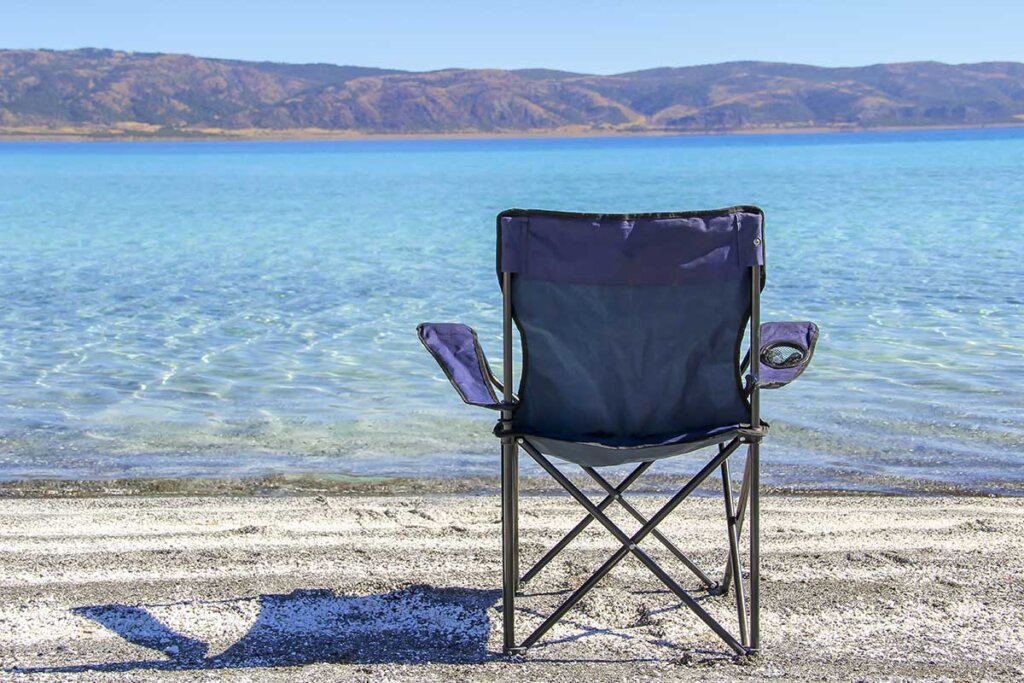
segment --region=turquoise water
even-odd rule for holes
[[[915,489],[932,485],[1015,492],[1024,482],[1024,130],[991,130],[869,134],[545,140],[238,143],[0,143],[0,478],[232,475],[278,472],[438,475],[498,473],[491,413],[462,406],[415,338],[414,325],[423,320],[460,320],[476,326],[493,363],[500,358],[500,303],[493,270],[494,214],[512,206],[614,212],[690,209],[755,203],[767,211],[768,263],[764,319],[813,319],[824,331],[812,368],[793,386],[765,394],[763,412],[774,430],[764,456],[768,483],[829,488]],[[666,464],[681,470],[695,465],[685,457]]]

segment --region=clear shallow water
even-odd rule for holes
[[[0,143],[0,478],[228,475],[281,472],[432,475],[497,474],[496,443],[490,433],[492,414],[462,406],[415,338],[414,327],[421,320],[459,320],[475,325],[494,364],[500,354],[500,303],[493,270],[494,214],[510,206],[617,212],[760,205],[767,213],[768,280],[764,319],[813,319],[823,328],[813,367],[794,386],[765,394],[763,412],[774,428],[766,450],[766,481],[789,486],[902,489],[932,483],[1017,493],[1024,480],[1024,129],[867,134],[552,140],[248,143]],[[669,470],[694,467],[686,458],[665,463]]]

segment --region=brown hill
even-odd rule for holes
[[[321,64],[296,65],[199,58],[185,55],[129,53],[109,50],[84,49],[70,51],[0,50],[0,131],[57,132],[76,130],[98,135],[130,132],[153,135],[181,135],[216,132],[307,129],[364,133],[488,133],[575,130],[637,131],[713,131],[944,125],[990,125],[1024,123],[1024,63],[952,65],[928,62],[837,68],[758,62],[739,62],[598,76],[540,69],[514,71],[458,69],[421,73]]]

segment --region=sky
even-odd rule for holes
[[[933,60],[955,63],[999,60],[1024,61],[1024,0],[817,0],[636,0],[627,3],[602,0],[233,0],[225,3],[212,0],[0,0],[0,48],[52,48],[102,47],[143,52],[181,52],[200,56],[302,63],[319,62],[418,70],[449,68],[551,68],[590,73],[610,74],[661,66],[682,66],[736,60],[768,60],[832,66],[853,66],[896,61]]]

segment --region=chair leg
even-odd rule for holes
[[[747,504],[749,497],[750,471],[750,459],[748,458],[744,470],[744,475],[741,486],[735,514],[737,539],[742,536],[743,527]],[[732,561],[731,556],[728,556],[723,578],[718,594],[723,595],[727,594],[732,580]]]
[[[759,450],[760,442],[756,440],[749,444],[748,452],[750,476],[750,629],[750,647],[753,652],[759,651],[760,647],[760,494]]]
[[[519,653],[523,649],[516,646],[515,620],[515,599],[518,586],[519,567],[518,526],[518,448],[513,439],[508,438],[502,441],[502,514],[503,616],[503,650],[506,655]]]
[[[515,579],[515,592],[518,597],[521,591],[521,586],[519,581],[520,571],[520,558],[519,507],[520,493],[519,470],[519,450],[517,445],[513,442],[512,449],[512,456],[514,467],[514,471],[512,479],[513,487],[513,495],[514,513],[512,517],[513,532],[513,568],[512,572]]]
[[[738,624],[741,637],[741,643],[745,646],[749,645],[747,626],[746,611],[740,565],[738,545],[739,543],[733,506],[730,475],[728,461],[724,461],[721,466],[722,479],[727,527],[731,573],[735,587]]]

